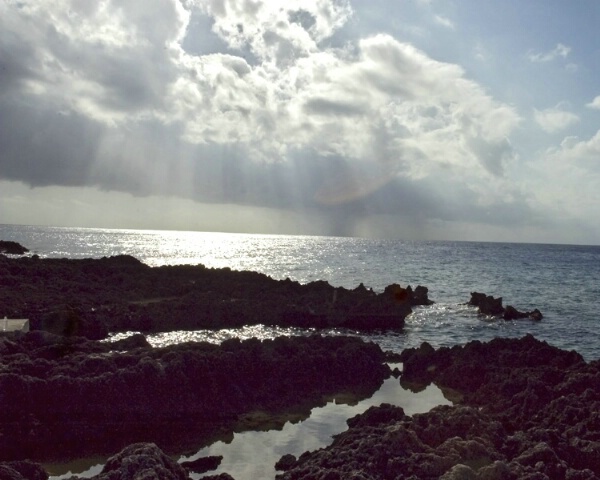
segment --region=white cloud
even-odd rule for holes
[[[600,95],[598,96],[597,96],[589,103],[585,105],[589,108],[600,110]]]
[[[279,159],[295,149],[310,148],[322,155],[338,155],[350,159],[402,163],[412,172],[422,171],[426,162],[460,165],[479,165],[481,152],[472,152],[470,139],[478,139],[480,148],[494,150],[494,145],[503,143],[519,120],[512,108],[495,102],[475,83],[465,78],[461,67],[436,61],[410,45],[401,43],[384,34],[361,40],[354,51],[324,50],[299,58],[291,65],[279,69],[268,63],[252,66],[237,57],[215,55],[188,59],[189,65],[196,73],[192,78],[179,78],[172,100],[182,108],[178,113],[186,127],[186,137],[189,141],[226,143],[233,141],[246,143],[255,156]],[[503,161],[501,157],[483,162],[484,167],[498,173]],[[202,98],[202,110],[196,108]]]
[[[575,163],[589,167],[594,167],[600,174],[600,129],[595,135],[588,140],[580,140],[576,137],[566,137],[561,143],[560,148],[552,150],[549,152],[552,157],[557,158],[564,162]]]
[[[573,74],[577,73],[579,70],[579,65],[578,65],[574,63],[568,63],[564,68],[568,73]]]
[[[436,23],[447,28],[454,30],[455,28],[455,24],[449,18],[438,15],[435,15],[434,18],[435,23]]]
[[[329,37],[348,20],[353,12],[347,1],[339,0],[335,1],[323,0],[308,1],[304,0],[294,0],[286,2],[283,8],[278,2],[243,0],[220,0],[204,2],[199,4],[206,14],[214,18],[213,31],[225,40],[230,47],[239,49],[247,47],[261,59],[279,62],[288,62],[297,57],[305,56],[311,52],[317,51],[319,42]]]
[[[72,13],[49,0],[39,0],[0,6],[0,13],[10,35],[0,36],[1,50],[21,53],[10,57],[10,95],[1,96],[3,112],[13,130],[0,133],[4,151],[2,172],[11,179],[37,185],[89,185],[146,195],[176,194],[205,201],[284,207],[297,203],[313,205],[315,191],[327,196],[327,185],[349,185],[368,196],[378,188],[393,190],[384,201],[368,204],[373,211],[391,211],[398,202],[410,211],[412,181],[418,181],[420,200],[432,215],[449,217],[448,206],[467,202],[471,213],[506,201],[525,202],[505,177],[506,167],[518,159],[509,138],[521,120],[514,107],[495,100],[458,65],[436,60],[417,48],[383,33],[351,41],[343,48],[331,48],[327,41],[353,14],[347,1],[294,1],[285,3],[238,0],[192,2],[161,0],[146,9],[145,2],[132,0],[121,9],[108,2],[89,5],[74,0]],[[213,31],[227,46],[217,53],[193,55],[182,48],[183,39],[197,34],[190,19],[197,8],[212,19]],[[452,215],[469,215],[464,206]]]
[[[176,58],[178,46],[189,20],[189,14],[176,0],[158,0],[150,6],[141,1],[130,1],[118,7],[109,2],[100,2],[90,5],[74,0],[67,9],[62,1],[41,0],[34,2],[18,2],[5,7],[2,13],[4,30],[12,33],[6,36],[8,42],[14,41],[15,45],[6,45],[7,52],[22,51],[25,55],[13,61],[25,66],[25,74],[19,79],[21,92],[63,111],[74,111],[96,120],[112,125],[162,109],[167,87],[177,74]]]
[[[597,222],[593,222],[600,202],[600,191],[597,186],[600,179],[600,129],[590,139],[584,140],[574,136],[570,136],[563,139],[559,146],[549,149],[536,161],[535,174],[532,178],[531,187],[542,209],[550,213],[554,212],[557,220],[569,222],[579,235],[590,235],[591,240],[597,242],[598,234]]]
[[[560,103],[557,107],[541,110],[534,109],[534,117],[537,124],[545,131],[549,133],[554,133],[565,129],[576,123],[581,119],[575,114],[562,109]]]
[[[571,48],[559,42],[554,49],[550,51],[546,52],[536,53],[529,53],[528,57],[531,62],[539,63],[543,63],[552,61],[558,58],[565,58],[570,54]]]

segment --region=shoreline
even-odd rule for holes
[[[405,366],[400,379],[418,390],[432,384],[460,395],[456,405],[435,407],[428,412],[409,415],[401,408],[383,402],[348,420],[349,429],[335,436],[331,445],[297,456],[285,455],[277,462],[278,480],[305,479],[354,478],[385,479],[389,478],[496,479],[538,478],[597,479],[600,473],[600,423],[597,418],[600,407],[600,360],[586,362],[579,354],[558,349],[529,335],[519,339],[497,339],[485,343],[474,341],[462,346],[434,349],[424,343],[420,348],[406,349],[401,355]],[[102,473],[94,476],[94,480],[107,480],[136,461],[146,465],[151,461],[164,466],[167,456],[155,445],[144,443],[129,446],[108,461]],[[189,473],[180,464],[172,463],[168,468],[174,478],[188,478]],[[233,478],[222,473],[211,478]]]
[[[122,451],[110,458],[97,480],[105,480],[133,461],[167,469],[172,478],[188,478],[188,471],[167,457],[174,452],[197,451],[199,445],[235,430],[235,424],[259,410],[268,416],[309,411],[327,396],[346,391],[364,398],[372,394],[391,373],[382,348],[354,337],[278,337],[273,340],[226,340],[220,345],[189,343],[153,349],[142,334],[111,343],[99,342],[110,332],[137,329],[145,332],[228,326],[266,323],[317,327],[338,325],[359,315],[362,326],[390,320],[399,329],[413,305],[429,301],[426,287],[404,288],[394,284],[379,295],[361,285],[353,290],[332,287],[326,282],[299,283],[288,280],[278,281],[257,273],[187,266],[151,268],[128,256],[89,260],[10,258],[0,254],[0,305],[9,315],[31,319],[32,332],[7,333],[0,337],[0,466],[15,471],[15,476],[34,469],[45,479],[41,467],[25,462],[27,457],[36,461]],[[562,351],[528,335],[520,339],[498,339],[437,350],[427,344],[404,351],[397,357],[405,366],[399,381],[415,391],[432,383],[452,393],[457,405],[409,416],[399,407],[381,405],[347,421],[351,429],[337,436],[331,446],[278,462],[280,480],[307,478],[343,478],[351,467],[365,478],[401,478],[409,471],[417,478],[568,478],[573,480],[600,478],[600,361],[585,362],[579,353]],[[152,444],[168,445],[165,452]]]
[[[3,367],[0,378],[0,459],[47,461],[99,454],[111,454],[131,443],[150,440],[169,446],[167,451],[180,454],[191,451],[239,428],[245,417],[256,411],[263,411],[272,416],[293,413],[307,415],[313,406],[322,404],[324,397],[346,391],[360,398],[369,397],[391,373],[378,346],[350,337],[280,337],[273,340],[226,341],[220,346],[204,343],[190,343],[155,349],[148,345],[142,335],[110,344],[73,337],[68,339],[40,331],[33,331],[26,334],[0,337],[0,357]]]
[[[336,437],[330,447],[285,460],[279,480],[319,478],[346,478],[350,474],[371,479],[397,478],[492,479],[542,478],[595,479],[600,475],[600,423],[597,418],[600,405],[600,360],[586,363],[579,354],[558,349],[527,335],[520,339],[498,339],[485,343],[474,341],[462,346],[434,349],[427,344],[403,351],[404,371],[402,377],[407,381],[423,385],[433,383],[442,388],[450,388],[463,394],[461,402],[453,407],[437,407],[425,414],[407,416],[401,408],[385,405],[374,408],[348,421],[349,430]]]
[[[8,317],[29,319],[32,330],[43,330],[66,336],[82,336],[95,340],[106,338],[109,332],[137,331],[148,333],[182,330],[229,328],[258,324],[306,328],[348,328],[367,331],[375,329],[402,329],[405,319],[414,306],[431,304],[426,287],[418,286],[413,290],[411,286],[390,285],[381,293],[377,293],[361,284],[352,290],[341,287],[335,288],[323,280],[303,284],[289,280],[276,280],[257,272],[233,271],[228,268],[212,269],[199,265],[149,267],[133,257],[122,255],[97,259],[40,259],[35,256],[16,258],[0,255],[0,313]]]

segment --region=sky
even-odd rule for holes
[[[5,0],[0,3],[0,223],[13,224],[350,236],[382,238],[600,244],[600,3],[596,0],[409,0],[152,0]]]

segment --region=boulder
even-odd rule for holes
[[[166,454],[153,443],[137,443],[129,446],[113,457],[109,458],[99,475],[92,477],[93,480],[135,480],[139,479],[150,480],[188,480],[188,475],[185,469]]]
[[[518,310],[514,307],[510,305],[505,308],[505,309],[503,313],[503,319],[507,320],[511,320],[524,318],[528,316],[528,314],[523,312],[518,311]]]
[[[418,285],[415,289],[412,295],[411,299],[411,303],[413,306],[422,305],[430,305],[434,303],[433,301],[428,298],[428,288],[424,286]]]
[[[295,456],[291,454],[284,454],[280,459],[280,460],[276,462],[275,467],[276,470],[285,471],[290,469],[293,467],[297,460]]]
[[[511,305],[504,308],[502,304],[502,297],[496,298],[487,295],[483,293],[475,292],[471,292],[471,298],[467,304],[478,307],[479,314],[502,317],[505,320],[514,320],[528,318],[537,321],[541,320],[543,317],[541,313],[537,308],[530,312],[521,312]]]
[[[22,461],[18,461],[4,462],[0,463],[0,479],[5,480],[47,480],[49,477],[48,473],[40,465],[27,460]]]
[[[0,240],[0,254],[23,255],[29,251],[28,249],[16,242],[12,241],[6,241]]]
[[[222,456],[208,456],[206,457],[201,457],[195,460],[182,462],[180,465],[189,471],[200,474],[216,469],[220,464],[223,458]]]
[[[496,298],[487,295],[483,293],[471,292],[471,298],[468,304],[479,307],[479,313],[486,315],[494,315],[492,316],[501,315],[504,313],[504,309],[502,305],[502,297]]]
[[[58,307],[42,317],[40,329],[54,334],[69,337],[78,336],[87,338],[91,340],[99,340],[107,338],[108,334],[108,330],[104,322],[82,316],[79,310],[67,305]]]

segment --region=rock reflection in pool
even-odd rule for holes
[[[333,436],[347,429],[347,419],[363,412],[370,407],[386,403],[401,406],[407,415],[426,412],[438,405],[451,404],[437,387],[431,385],[417,393],[402,389],[398,379],[390,377],[372,397],[353,405],[330,402],[325,406],[313,409],[309,418],[298,423],[287,422],[281,430],[259,431],[248,431],[235,434],[230,444],[219,441],[189,457],[182,457],[179,461],[187,461],[210,455],[222,455],[223,459],[218,469],[209,474],[227,472],[237,480],[260,478],[265,479],[274,478],[276,474],[274,465],[283,455],[288,453],[298,456],[306,451],[318,449],[330,444]],[[191,478],[198,479],[204,475],[190,474]]]

